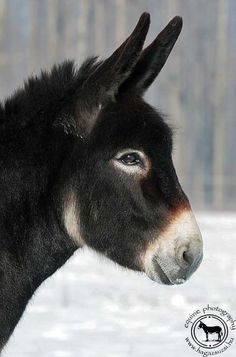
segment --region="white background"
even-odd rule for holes
[[[216,213],[212,214],[203,213],[196,215],[204,238],[205,250],[204,260],[200,268],[188,282],[180,286],[163,286],[150,281],[146,276],[125,270],[87,250],[80,251],[60,270],[51,278],[42,285],[30,303],[14,334],[4,352],[2,357],[155,357],[198,356],[198,354],[190,350],[185,341],[189,331],[184,327],[185,321],[192,312],[209,304],[219,306],[227,310],[236,320],[236,260],[235,256],[236,240],[236,215]],[[228,357],[236,357],[236,340],[229,350],[221,355]],[[236,338],[236,330],[231,336]]]

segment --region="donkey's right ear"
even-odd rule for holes
[[[119,90],[121,92],[129,90],[134,91],[141,96],[152,83],[158,75],[163,67],[182,29],[182,18],[176,15],[159,34],[156,38],[148,47],[143,50],[139,60],[133,70],[131,74],[127,79],[122,85]]]

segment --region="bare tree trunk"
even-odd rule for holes
[[[57,61],[57,51],[58,41],[57,22],[58,4],[58,0],[54,0],[52,1],[48,1],[47,4],[47,32],[48,36],[47,37],[48,51],[48,55],[50,63],[51,64],[56,61]]]
[[[116,37],[115,42],[116,40],[116,46],[123,42],[126,37],[126,0],[116,0],[116,21],[115,19],[116,27]]]
[[[80,60],[80,61],[86,59],[84,58],[88,55],[87,46],[87,33],[89,25],[88,21],[89,7],[89,1],[87,0],[82,0],[80,3],[80,12],[78,22],[78,35],[77,50],[77,54]]]
[[[174,163],[175,161],[178,172],[183,173],[187,171],[185,166],[186,162],[186,150],[184,142],[185,114],[182,110],[180,101],[181,85],[181,68],[179,48],[180,44],[178,43],[176,47],[173,51],[175,54],[174,59],[171,64],[171,74],[172,80],[171,85],[168,86],[168,101],[169,105],[172,115],[172,119],[175,127],[182,128],[178,132],[175,138],[175,149],[173,153]],[[170,19],[175,14],[179,13],[179,4],[177,0],[168,0],[167,6],[168,6],[167,12]],[[184,186],[184,175],[181,180]]]
[[[94,4],[94,11],[95,21],[94,25],[95,33],[95,54],[105,54],[106,52],[106,48],[104,38],[105,38],[104,34],[104,30],[105,26],[104,26],[106,19],[106,13],[104,4],[103,0],[99,0],[101,1],[95,1]]]
[[[214,175],[213,179],[214,197],[214,204],[216,208],[223,208],[224,184],[224,132],[225,122],[224,118],[225,112],[226,88],[227,78],[227,41],[228,7],[228,1],[222,0],[218,0],[218,16],[216,52],[216,66],[215,89],[214,97],[215,99],[215,114],[214,137],[214,167],[213,171]]]
[[[4,22],[6,7],[6,0],[0,0],[0,50],[3,47],[4,43]],[[0,51],[0,66],[3,66],[6,62],[5,53],[2,51]]]

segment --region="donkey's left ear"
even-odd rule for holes
[[[150,15],[147,13],[143,13],[140,18],[136,26],[131,34],[112,55],[105,60],[96,65],[94,70],[83,84],[78,100],[76,111],[78,117],[80,117],[80,124],[84,133],[90,133],[98,116],[100,109],[108,102],[114,99],[120,86],[129,76],[137,62],[142,51],[143,46],[150,24]]]
[[[147,48],[143,50],[140,57],[131,74],[124,82],[119,89],[119,93],[129,90],[135,91],[137,94],[142,95],[155,79],[163,67],[178,37],[182,29],[182,18],[176,15],[159,34],[156,38]]]

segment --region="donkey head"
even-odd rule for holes
[[[87,75],[79,91],[73,115],[74,125],[78,137],[73,154],[73,176],[64,201],[63,219],[65,227],[70,237],[80,246],[87,245],[123,266],[146,273],[151,279],[164,284],[181,284],[196,270],[202,258],[202,238],[188,201],[179,183],[172,161],[172,131],[157,111],[143,100],[143,95],[163,67],[177,39],[182,27],[182,19],[176,16],[146,49],[142,50],[150,22],[149,15],[144,12],[130,37],[107,59],[97,63],[95,59],[87,61],[80,71]]]
[[[200,321],[198,327],[198,329],[200,329],[204,327],[204,323],[203,325],[202,321]]]

